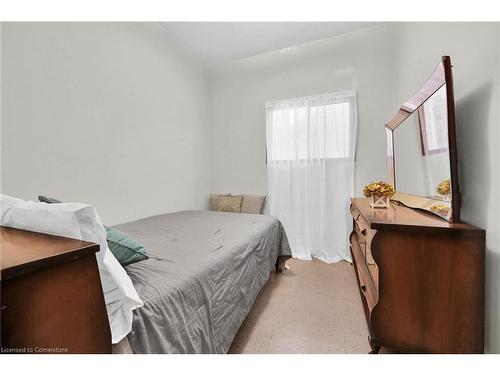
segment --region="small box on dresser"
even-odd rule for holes
[[[484,283],[485,261],[485,230],[463,223],[450,223],[432,214],[391,203],[388,209],[370,208],[368,199],[352,199],[350,209],[353,220],[353,230],[350,236],[351,252],[369,329],[369,341],[374,354],[382,347],[401,352],[414,353],[482,353],[484,349]]]

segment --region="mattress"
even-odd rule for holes
[[[266,283],[279,255],[292,255],[281,223],[275,217],[264,215],[225,213],[209,211],[185,211],[156,216],[116,226],[117,229],[133,236],[143,243],[152,258],[130,265],[125,268],[145,306],[134,310],[132,329],[127,339],[134,353],[226,353],[261,289]]]

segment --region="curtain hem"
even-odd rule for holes
[[[330,264],[337,263],[341,261],[346,261],[350,263],[352,263],[352,258],[349,256],[342,257],[338,256],[331,257],[319,256],[311,255],[313,256],[301,255],[293,255],[292,257],[295,259],[304,260],[311,261],[309,260],[317,259],[325,263]]]

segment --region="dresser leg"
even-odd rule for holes
[[[372,346],[372,350],[367,354],[379,354],[379,352],[381,348],[380,346]]]

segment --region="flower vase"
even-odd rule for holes
[[[389,206],[389,196],[383,196],[385,195],[380,196],[372,195],[370,198],[370,207],[373,208],[388,208]]]

